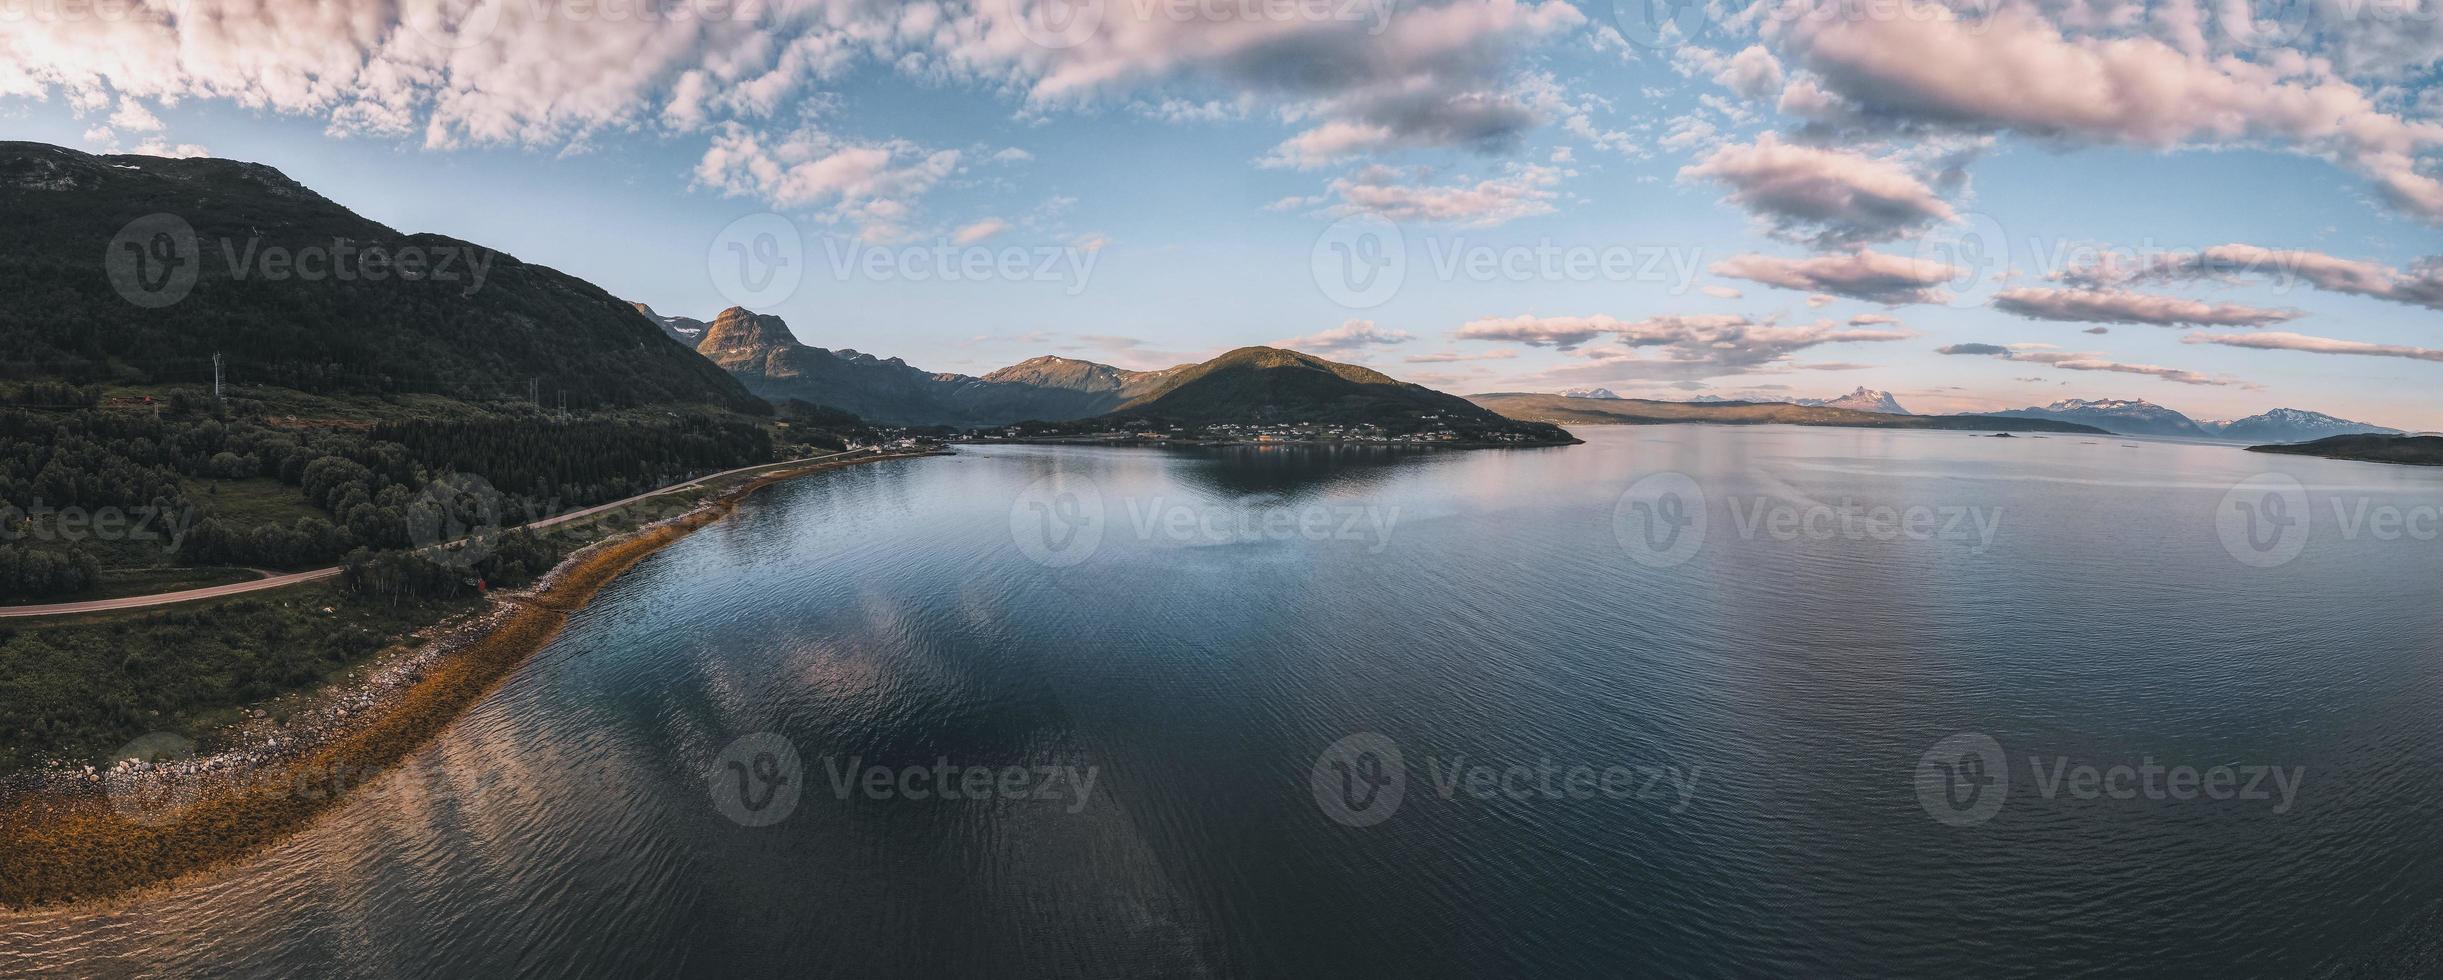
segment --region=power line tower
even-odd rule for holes
[[[529,384],[529,392],[530,402],[535,409],[540,411],[539,386],[539,378],[530,377]]]
[[[212,357],[214,378],[213,383],[213,396],[216,403],[221,403],[223,399],[222,355],[216,352]]]

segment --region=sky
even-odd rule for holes
[[[0,0],[0,135],[102,152],[216,156],[267,163],[357,212],[401,230],[444,233],[566,271],[664,313],[706,318],[733,304],[784,317],[802,342],[975,374],[1045,352],[1153,369],[1250,344],[1282,344],[1461,393],[1605,387],[1628,397],[1829,397],[1860,386],[1889,390],[1918,413],[2015,408],[2073,398],[2142,398],[2208,420],[2291,406],[2418,431],[2443,428],[2443,25],[2435,0],[2016,0],[1570,3],[1566,0],[368,0]]]

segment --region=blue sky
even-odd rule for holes
[[[708,9],[719,16],[613,16],[550,0],[413,1],[347,18],[304,6],[232,7],[192,0],[174,16],[144,8],[105,21],[33,14],[1,41],[0,133],[98,151],[196,153],[266,162],[377,221],[471,240],[570,272],[668,313],[705,317],[736,302],[785,317],[805,343],[901,356],[928,369],[979,372],[1047,351],[1147,369],[1246,344],[1283,342],[1457,392],[1605,386],[1632,396],[1834,395],[1858,386],[1890,389],[1919,412],[2015,407],[2066,398],[2141,397],[2208,419],[2295,406],[2410,428],[2443,428],[2443,270],[2438,270],[2443,100],[2431,84],[2443,44],[2431,11],[2307,3],[2266,24],[2194,4],[1872,2],[1714,6],[1658,40],[1608,6],[1504,1],[1396,4],[1086,0],[1065,35],[1036,0],[893,4],[838,0]],[[794,289],[743,291],[723,267],[736,222],[762,213],[793,228]],[[1338,248],[1395,243],[1397,289],[1355,290]],[[975,281],[909,280],[943,265],[997,268]]]

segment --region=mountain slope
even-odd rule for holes
[[[401,233],[351,212],[266,166],[224,160],[92,155],[38,143],[0,141],[0,145],[0,376],[35,376],[80,381],[209,381],[217,353],[230,380],[321,392],[429,392],[473,399],[527,399],[530,381],[545,402],[590,409],[652,403],[697,403],[763,411],[729,376],[662,339],[660,329],[629,305],[574,277],[445,236]]]
[[[1901,406],[1890,392],[1869,389],[1861,386],[1845,396],[1818,402],[1800,402],[1800,404],[1812,404],[1826,407],[1898,415],[1911,415],[1909,411]]]
[[[2216,438],[2260,444],[2269,443],[2303,443],[2338,435],[2366,434],[2401,435],[2402,430],[2339,418],[2321,413],[2291,408],[2279,408],[2231,422],[2200,423],[2200,427]]]
[[[1194,425],[1289,423],[1372,424],[1399,433],[1448,428],[1466,437],[1514,433],[1539,441],[1567,441],[1569,435],[1556,426],[1506,418],[1456,396],[1397,380],[1369,369],[1268,346],[1237,349],[1200,364],[1175,369],[1152,390],[1118,406],[1108,418]]]
[[[2100,433],[2101,429],[2049,419],[1984,415],[1917,416],[1778,402],[1685,402],[1632,399],[1580,399],[1543,393],[1483,393],[1468,397],[1475,404],[1513,418],[1576,424],[1660,424],[1683,423],[1740,424],[1782,424],[1820,426],[1994,431]]]
[[[991,426],[1029,420],[1064,421],[1099,415],[1151,390],[1171,372],[1137,372],[1092,362],[1053,356],[1037,357],[980,377],[923,371],[897,358],[879,358],[852,350],[835,351],[801,344],[780,318],[731,307],[715,318],[696,345],[698,352],[738,378],[752,393],[776,401],[796,399],[849,412],[871,421],[895,425]]]
[[[2116,434],[2204,438],[2208,433],[2182,413],[2139,399],[2114,399],[2092,400],[2072,399],[2056,402],[2048,406],[1995,412],[1997,416],[2053,419],[2088,425]]]

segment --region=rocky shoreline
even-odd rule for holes
[[[242,724],[234,748],[193,758],[175,735],[147,736],[162,744],[130,746],[169,760],[147,764],[124,760],[106,770],[62,766],[20,775],[0,793],[0,907],[27,908],[104,900],[223,866],[293,832],[421,747],[538,652],[601,588],[653,552],[730,512],[741,499],[769,485],[811,473],[914,454],[898,454],[824,463],[766,474],[704,500],[685,512],[581,548],[525,589],[497,593],[486,608],[429,626],[430,640],[400,649],[306,699],[283,726],[258,717]]]

